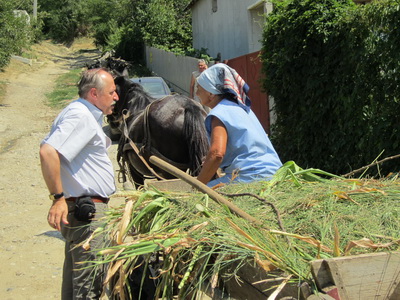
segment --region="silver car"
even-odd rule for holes
[[[154,98],[161,98],[172,94],[171,90],[165,81],[160,77],[142,77],[138,78],[131,78],[130,80],[133,82],[140,84],[149,95]]]

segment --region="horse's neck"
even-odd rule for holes
[[[155,99],[142,96],[132,103],[131,104],[129,110],[131,114],[135,116],[139,115],[144,112],[148,105],[152,103]]]

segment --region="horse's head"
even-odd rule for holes
[[[128,100],[129,102],[128,91],[129,91],[132,84],[133,84],[127,77],[123,76],[117,76],[114,80],[116,87],[116,91],[119,97],[119,101],[117,101],[116,106],[115,104],[113,115],[119,116],[121,115],[123,110],[128,108]]]
[[[119,100],[116,104],[113,112],[117,115],[121,115],[122,111],[125,109],[129,110],[131,114],[135,114],[145,109],[146,106],[151,102],[155,100],[150,95],[146,93],[141,85],[133,82],[124,76],[117,76],[114,80],[116,87],[116,91],[119,96]]]
[[[139,113],[144,110],[147,105],[154,100],[145,92],[140,84],[135,83],[130,80],[125,76],[117,76],[114,80],[116,87],[116,91],[119,97],[119,99],[116,103],[112,114],[107,116],[107,120],[110,126],[115,129],[119,128],[122,121],[122,114],[124,110],[127,110],[131,116],[135,116]]]

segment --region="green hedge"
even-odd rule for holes
[[[270,96],[274,96],[277,121],[272,128],[272,140],[283,161],[293,160],[303,167],[320,168],[336,174],[343,174],[371,163],[381,154],[380,159],[400,153],[399,145],[400,141],[399,99],[400,95],[400,0],[382,1],[366,5],[355,5],[352,1],[318,0],[294,0],[275,3],[273,14],[268,15],[264,31],[262,59],[265,77],[264,86]],[[383,175],[400,169],[400,160],[389,160],[378,170]],[[374,168],[371,172],[375,175],[378,169]]]

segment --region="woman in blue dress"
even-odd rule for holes
[[[223,63],[214,65],[201,73],[197,79],[198,85],[197,95],[200,99],[202,104],[212,109],[206,117],[205,123],[210,142],[210,148],[197,179],[211,187],[221,183],[225,184],[235,182],[250,182],[264,180],[269,180],[282,165],[278,155],[258,119],[250,108],[251,102],[247,95],[249,88],[236,71]],[[224,174],[221,178],[213,179],[219,167]]]

